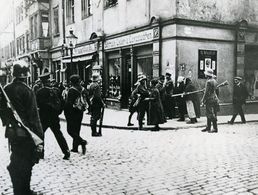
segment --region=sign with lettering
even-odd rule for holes
[[[79,47],[78,47],[74,49],[74,55],[80,55],[92,53],[97,51],[97,43],[91,43],[93,44],[86,45]]]
[[[217,75],[217,51],[215,50],[199,50],[199,55],[198,74],[198,78],[204,79],[205,77],[204,72],[206,69],[207,68],[211,68],[213,70],[213,74],[216,75]]]
[[[147,30],[136,33],[131,34],[120,37],[114,39],[106,40],[104,44],[104,49],[109,49],[126,46],[129,45],[137,44],[146,42],[151,41],[155,39],[159,38],[159,30],[158,28],[154,28],[154,29]]]

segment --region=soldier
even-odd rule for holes
[[[87,141],[83,139],[80,135],[81,125],[83,117],[83,113],[85,110],[85,102],[83,102],[82,91],[83,89],[80,84],[80,77],[77,75],[72,75],[70,78],[71,86],[68,91],[67,97],[66,100],[64,112],[67,122],[67,131],[69,135],[73,138],[72,150],[70,151],[74,152],[78,152],[78,147],[81,146],[82,150],[82,154],[86,154],[86,147]]]
[[[176,97],[177,106],[178,106],[179,117],[178,121],[185,121],[185,114],[187,113],[186,106],[185,97],[183,96],[180,96]],[[181,76],[179,76],[177,80],[177,86],[175,87],[174,94],[179,94],[184,93],[185,89],[185,85],[184,82],[185,78]]]
[[[216,93],[217,83],[217,82],[215,79],[216,76],[213,74],[213,70],[207,67],[204,73],[206,75],[207,79],[205,87],[205,91],[203,97],[201,101],[203,106],[204,103],[206,106],[206,110],[207,124],[206,128],[202,130],[202,132],[206,132],[207,131],[211,133],[216,133],[218,132],[217,121],[217,113],[219,110],[219,100]],[[213,131],[211,131],[211,121],[213,124]]]
[[[171,78],[171,75],[168,71],[165,75],[166,78],[164,84],[166,93],[165,98],[165,103],[164,108],[165,116],[169,118],[167,119],[172,119],[175,115],[175,104],[174,100],[171,96],[173,95],[174,86],[173,82]]]
[[[61,96],[58,91],[58,88],[53,89],[55,88],[50,87],[50,73],[45,69],[46,71],[38,77],[41,79],[43,85],[41,89],[39,89],[36,95],[38,104],[40,117],[44,133],[49,127],[54,134],[54,135],[64,155],[63,159],[65,160],[69,160],[70,156],[70,154],[68,146],[66,141],[60,129],[60,122],[59,115],[61,111],[62,107],[60,98]]]
[[[242,123],[246,123],[246,122],[243,110],[243,106],[245,103],[246,99],[248,96],[249,95],[247,89],[243,83],[241,83],[242,78],[240,77],[235,77],[234,79],[234,83],[233,100],[233,115],[230,121],[228,121],[229,124],[233,124],[236,117],[239,114],[241,118]]]
[[[3,125],[6,126],[6,136],[9,140],[11,147],[12,154],[11,154],[9,166],[7,168],[9,172],[13,186],[14,195],[29,195],[36,194],[30,190],[30,183],[33,165],[34,166],[36,162],[37,164],[39,159],[35,152],[35,146],[28,135],[23,133],[19,133],[16,130],[16,135],[10,133],[10,128],[14,128],[17,127],[17,121],[13,117],[8,109],[7,110],[6,101],[5,103],[1,97],[1,117]],[[16,62],[13,67],[13,79],[12,83],[8,84],[4,89],[12,104],[14,108],[20,117],[25,126],[26,126],[39,137],[43,140],[43,131],[41,125],[37,108],[36,98],[34,93],[31,88],[26,85],[26,79],[28,75],[29,68],[25,64],[21,62]]]
[[[96,73],[95,72],[92,76],[92,82],[89,87],[89,94],[91,101],[91,106],[90,104],[91,110],[90,109],[91,116],[90,123],[93,137],[100,136],[101,136],[100,132],[97,132],[97,122],[101,117],[101,109],[106,106],[101,96],[101,88],[98,82],[101,80],[100,75]]]

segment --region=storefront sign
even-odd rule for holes
[[[198,78],[204,79],[205,77],[204,72],[207,68],[211,68],[213,70],[213,74],[216,75],[217,75],[217,51],[215,50],[199,50],[199,55],[198,74]]]
[[[137,44],[146,42],[151,41],[155,39],[159,38],[159,30],[158,28],[154,28],[154,29],[147,30],[140,32],[128,35],[113,39],[109,40],[107,40],[104,44],[104,49],[109,49],[114,48],[121,47],[129,45]]]
[[[97,51],[97,43],[93,43],[91,44],[82,46],[74,49],[74,55],[79,55],[92,53]]]

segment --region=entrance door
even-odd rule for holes
[[[128,54],[124,56],[122,70],[122,87],[121,96],[122,94],[121,101],[121,107],[124,108],[128,108],[129,98],[131,94],[131,69],[132,71],[131,64],[131,56],[132,55]]]

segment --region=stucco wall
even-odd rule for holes
[[[196,20],[211,21],[223,23],[234,23],[242,19],[246,19],[250,23],[258,23],[258,0],[224,0],[226,1],[220,0],[177,0],[177,17],[191,19]]]
[[[179,65],[183,63],[186,64],[185,71],[180,71],[178,75],[183,75],[183,76],[192,78],[192,80],[197,88],[200,89],[204,88],[206,79],[198,79],[198,49],[211,50],[217,50],[217,78],[218,84],[228,79],[229,85],[220,89],[220,96],[221,102],[230,102],[232,99],[232,92],[234,67],[234,44],[229,43],[217,42],[200,41],[186,40],[178,40],[177,43],[178,57],[178,61],[177,65],[179,70]]]

